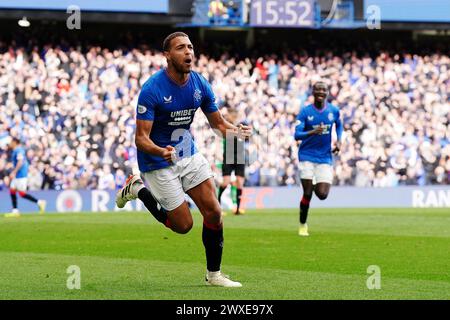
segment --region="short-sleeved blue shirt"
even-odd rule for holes
[[[138,99],[137,112],[137,119],[153,121],[153,125],[150,135],[150,139],[157,145],[163,148],[169,145],[173,146],[177,151],[177,157],[182,158],[190,156],[197,152],[192,136],[189,131],[190,126],[193,121],[196,110],[200,107],[204,113],[211,113],[219,110],[218,108],[215,96],[210,85],[203,76],[193,71],[190,72],[188,81],[182,85],[175,83],[169,76],[166,69],[159,71],[147,80],[143,86]],[[146,172],[159,169],[170,166],[168,162],[161,157],[149,154],[138,150],[137,155],[139,168],[141,172]]]

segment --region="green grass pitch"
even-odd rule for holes
[[[450,211],[446,209],[312,209],[309,218],[310,238],[302,238],[297,235],[298,221],[298,210],[248,210],[245,216],[224,216],[225,240],[222,270],[243,284],[243,288],[220,288],[204,286],[205,259],[201,236],[201,218],[199,212],[193,212],[194,226],[190,233],[183,235],[175,234],[158,223],[147,213],[94,213],[27,215],[13,219],[0,217],[0,299],[258,299],[446,299],[450,299]],[[78,265],[81,271],[81,290],[69,290],[66,286],[69,265]],[[381,273],[381,288],[369,290],[366,283],[371,274],[366,271],[370,265],[379,266]]]

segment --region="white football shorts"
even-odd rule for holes
[[[201,183],[214,176],[214,175],[208,162],[203,155],[197,152],[193,156],[181,159],[171,166],[164,168],[143,173],[142,175],[153,196],[165,210],[170,211],[175,209],[181,205],[186,200],[185,193],[189,190],[195,187]]]
[[[13,178],[10,184],[10,189],[15,189],[13,190],[21,191],[25,192],[27,189],[27,178],[25,177],[21,178]]]
[[[333,180],[333,169],[331,165],[322,163],[315,163],[308,161],[299,161],[300,180],[301,179],[313,180],[313,184],[320,183],[327,183],[332,184]]]

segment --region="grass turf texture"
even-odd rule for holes
[[[205,259],[201,236],[201,218],[199,212],[194,212],[194,227],[188,235],[177,235],[158,223],[147,213],[97,213],[26,215],[12,219],[0,218],[0,299],[269,299],[450,299],[450,215],[447,209],[314,209],[310,210],[310,238],[302,238],[297,235],[298,221],[298,210],[248,210],[245,216],[235,216],[228,214],[225,218],[225,242],[222,269],[234,279],[243,282],[243,288],[220,288],[204,286]],[[81,269],[81,290],[68,290],[65,285],[69,275],[66,271],[69,265],[78,265]],[[368,265],[378,265],[381,270],[381,290],[369,290],[366,285]]]

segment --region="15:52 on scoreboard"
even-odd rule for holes
[[[286,27],[313,27],[315,22],[315,0],[256,0],[251,1],[250,18],[250,25],[257,27],[257,26]]]

